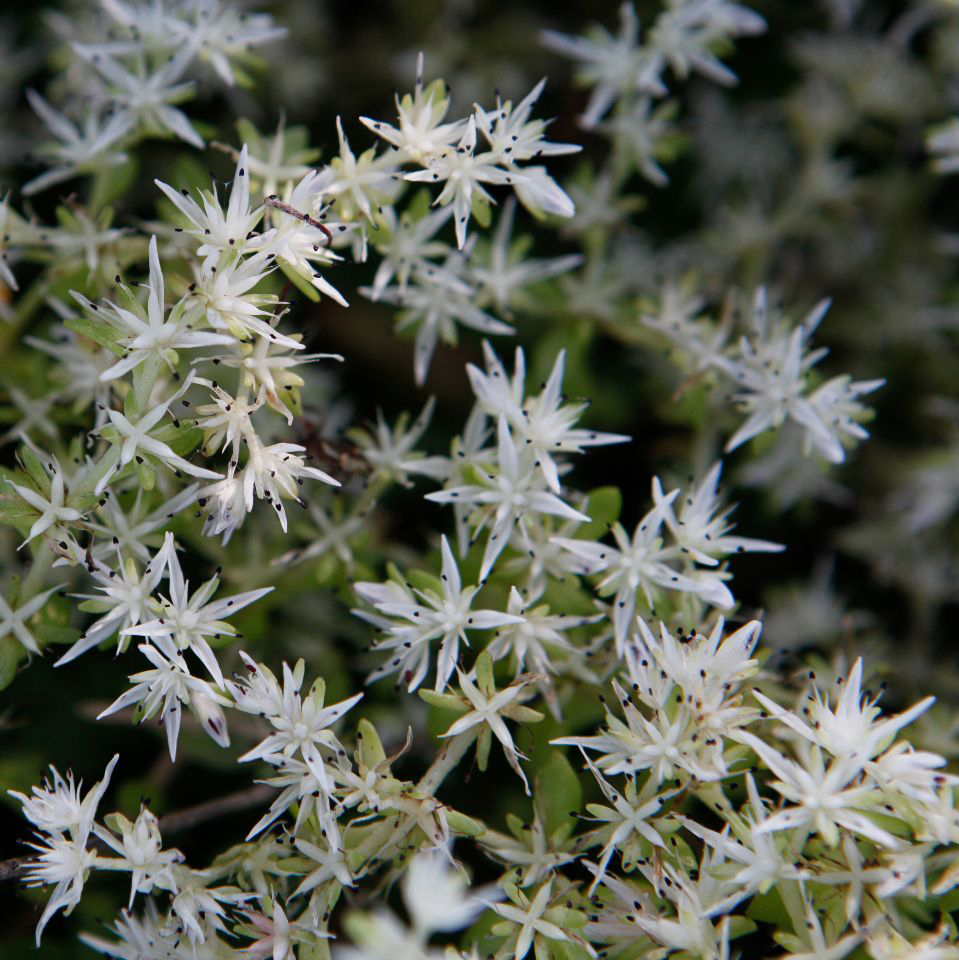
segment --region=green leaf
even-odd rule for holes
[[[730,940],[756,932],[757,924],[747,917],[740,915],[734,915],[729,918],[729,932]]]
[[[791,927],[791,918],[776,888],[771,888],[768,892],[757,894],[750,903],[746,911],[746,916],[756,921],[772,924],[778,928],[787,929]]]
[[[136,461],[134,464],[140,487],[145,491],[149,492],[155,488],[156,482],[156,472],[151,464],[145,460],[141,463]]]
[[[31,524],[37,515],[37,511],[20,499],[0,498],[0,523],[8,523],[14,525],[30,520]]]
[[[377,731],[371,722],[365,718],[360,720],[356,736],[359,746],[360,761],[368,768],[373,768],[386,759],[385,751]]]
[[[545,826],[547,835],[551,836],[559,829],[568,827],[571,819],[570,814],[580,810],[582,802],[582,789],[578,775],[562,752],[554,750],[536,775],[534,793],[536,803]]]
[[[477,658],[475,664],[475,668],[477,679],[477,684],[479,688],[485,696],[490,697],[495,689],[492,658],[488,650],[484,650]]]
[[[551,956],[556,960],[589,960],[590,956],[588,952],[583,946],[572,941],[567,942],[549,940],[548,945]]]
[[[453,694],[437,693],[436,691],[426,688],[421,688],[417,690],[418,696],[425,702],[442,710],[463,712],[466,708],[461,699]]]
[[[593,490],[588,493],[587,505],[583,511],[591,518],[591,522],[577,529],[576,534],[577,538],[598,539],[606,532],[608,526],[616,521],[619,517],[622,505],[622,493],[617,487],[605,486]]]
[[[11,635],[0,639],[0,690],[5,689],[12,681],[16,674],[21,648],[19,643]]]
[[[51,481],[42,464],[32,448],[24,444],[18,451],[19,459],[28,475],[39,490],[45,492],[50,491]]]
[[[477,767],[481,772],[485,772],[487,768],[492,739],[492,733],[489,726],[484,725],[476,741],[476,751]]]
[[[959,909],[959,889],[954,889],[941,898],[939,905],[940,909],[946,913],[951,913]]]
[[[131,151],[126,161],[120,164],[101,168],[94,177],[90,200],[88,206],[91,212],[99,211],[125,194],[135,183],[139,167],[135,153]]]
[[[410,570],[406,576],[406,580],[413,588],[425,591],[431,591],[437,594],[442,594],[440,579],[435,575],[422,570]]]
[[[118,356],[122,356],[124,351],[117,341],[117,334],[106,321],[96,321],[85,313],[65,319],[64,324],[66,328],[91,340]]]
[[[304,271],[294,267],[283,261],[277,261],[281,271],[288,280],[302,293],[309,299],[314,302],[319,302],[321,298],[320,293],[307,276]]]
[[[81,634],[78,629],[67,626],[50,623],[40,623],[33,627],[33,632],[42,647],[71,644],[77,641]]]
[[[146,411],[150,395],[157,380],[163,361],[158,355],[150,355],[134,369],[133,374],[134,393],[137,406],[140,410]]]
[[[482,836],[485,832],[485,825],[478,821],[456,810],[447,809],[447,820],[452,831],[460,835],[476,838]]]
[[[488,201],[483,198],[478,194],[474,194],[471,206],[472,210],[472,214],[478,224],[485,229],[489,229],[491,222],[491,207]]]

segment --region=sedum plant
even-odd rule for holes
[[[956,170],[955,129],[933,87],[956,73],[954,4],[914,4],[900,17],[829,1],[808,26],[780,6],[696,0],[622,6],[593,26],[559,10],[526,30],[523,50],[547,58],[553,81],[518,75],[463,102],[451,91],[481,85],[482,74],[457,65],[457,41],[479,27],[452,4],[416,41],[399,92],[301,126],[271,102],[295,76],[310,12],[291,0],[265,12],[234,0],[82,1],[48,9],[43,93],[18,78],[35,123],[30,160],[14,159],[2,209],[3,462],[0,466],[4,591],[0,598],[0,686],[61,703],[83,728],[82,758],[65,745],[27,746],[43,702],[9,701],[0,769],[19,843],[0,864],[0,880],[23,882],[4,952],[30,956],[21,927],[51,956],[168,960],[476,959],[958,958],[959,813],[954,688],[930,645],[935,604],[948,607],[955,477],[949,449],[901,458],[883,427],[883,394],[903,395],[902,371],[856,326],[872,297],[864,271],[912,310],[945,310],[953,293],[928,264],[919,273],[874,223],[921,203],[876,154],[894,129],[924,145],[929,183]],[[762,98],[750,57],[789,57],[793,72],[775,106]],[[863,611],[872,576],[897,584],[914,616],[897,639],[882,588]],[[955,359],[887,320],[940,383]],[[825,545],[863,563],[845,597]],[[673,177],[685,179],[688,209],[656,210]],[[857,215],[874,235],[847,237]],[[355,55],[377,60],[375,36]],[[426,72],[445,62],[453,85]]]

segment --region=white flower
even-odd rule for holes
[[[402,414],[392,429],[385,421],[381,411],[377,410],[377,422],[368,429],[356,429],[352,434],[365,459],[380,477],[407,487],[412,486],[411,475],[422,475],[437,479],[445,478],[449,471],[449,460],[444,457],[423,455],[414,449],[428,426],[435,406],[435,398],[430,397],[415,420],[407,427],[408,415]]]
[[[193,296],[205,310],[208,323],[215,329],[228,331],[239,341],[251,341],[256,335],[293,350],[303,350],[302,343],[277,331],[274,324],[278,319],[266,306],[273,307],[276,303],[275,295],[250,293],[273,269],[273,257],[260,253],[244,259],[236,258],[221,268],[212,268],[208,271],[198,271]],[[274,322],[268,322],[264,317],[271,318]]]
[[[0,593],[0,639],[12,634],[21,645],[28,651],[35,654],[40,654],[40,648],[25,622],[32,617],[44,607],[53,593],[61,589],[58,584],[38,594],[22,603],[14,610],[4,596]]]
[[[899,840],[869,817],[868,813],[883,805],[879,792],[871,783],[858,782],[864,767],[864,758],[855,755],[834,758],[827,767],[820,749],[814,746],[801,751],[802,762],[797,762],[784,756],[749,731],[738,731],[737,739],[752,748],[777,778],[771,785],[788,801],[794,805],[772,815],[756,827],[758,833],[788,829],[819,833],[830,847],[839,844],[840,827],[871,840],[879,846],[895,849],[901,845]]]
[[[398,127],[364,117],[360,117],[361,122],[376,134],[401,151],[404,156],[415,162],[425,164],[463,135],[466,121],[461,120],[443,124],[442,121],[449,107],[449,96],[442,81],[435,81],[424,89],[423,79],[424,59],[421,52],[417,57],[416,78],[413,96],[406,94],[402,99],[397,94]]]
[[[268,501],[275,511],[285,533],[287,529],[287,519],[282,500],[287,497],[302,503],[298,493],[298,487],[303,478],[310,477],[334,486],[340,486],[340,482],[317,468],[306,465],[304,458],[305,446],[283,442],[264,446],[254,434],[247,438],[248,460],[243,472],[242,485],[247,513],[252,509],[254,496]]]
[[[118,652],[126,648],[125,630],[152,616],[151,601],[153,592],[165,574],[169,557],[173,549],[173,536],[168,533],[161,548],[148,562],[141,576],[133,559],[121,562],[116,570],[95,565],[89,572],[103,595],[80,594],[76,596],[88,602],[88,608],[102,614],[95,622],[87,627],[83,635],[56,661],[55,666],[64,666],[119,631]]]
[[[97,856],[96,851],[86,847],[96,816],[96,809],[108,785],[119,755],[115,755],[107,766],[102,780],[93,786],[81,801],[78,786],[70,773],[65,780],[52,766],[53,785],[45,781],[42,787],[33,787],[30,798],[13,790],[8,792],[22,804],[24,816],[42,833],[48,834],[44,844],[30,844],[39,854],[28,864],[24,880],[28,886],[56,885],[37,925],[36,940],[38,948],[44,927],[55,913],[62,909],[68,913],[79,903],[85,879]]]
[[[87,410],[95,404],[105,406],[111,389],[100,380],[100,374],[116,360],[114,354],[80,337],[62,324],[55,324],[51,331],[54,340],[50,341],[29,335],[24,337],[24,342],[48,355],[57,361],[56,374],[59,387],[58,401],[62,404],[70,403],[74,410]],[[74,314],[60,301],[52,301],[51,306],[65,320]],[[102,425],[104,415],[97,405],[95,416],[96,426]]]
[[[731,313],[727,311],[721,323],[714,323],[701,315],[706,302],[695,285],[688,282],[664,282],[654,309],[642,315],[642,323],[658,332],[669,341],[684,364],[694,373],[701,373],[713,367],[722,367],[730,333]]]
[[[339,146],[339,154],[333,158],[322,181],[322,196],[331,198],[343,219],[356,219],[361,216],[372,222],[379,207],[392,210],[391,204],[398,191],[396,177],[399,157],[393,151],[377,156],[374,149],[364,151],[358,159],[353,153],[343,131],[341,118],[337,115],[336,124]],[[361,117],[368,126],[372,123]]]
[[[354,561],[352,540],[360,535],[366,527],[366,515],[361,513],[344,515],[334,508],[329,512],[315,502],[311,501],[308,505],[307,509],[316,534],[306,546],[288,551],[273,560],[273,565],[278,566],[299,563],[318,557],[335,555],[348,570],[352,570]]]
[[[608,136],[613,142],[617,167],[627,169],[634,168],[656,187],[664,187],[670,180],[660,164],[660,160],[669,159],[672,148],[670,141],[679,137],[679,128],[671,122],[677,107],[672,100],[655,106],[651,97],[639,97],[627,111],[619,111],[598,126],[598,130]]]
[[[244,143],[238,157],[226,212],[222,208],[214,183],[212,191],[200,193],[202,207],[190,197],[187,190],[177,191],[159,179],[154,181],[189,224],[184,231],[201,243],[196,252],[203,259],[202,270],[208,271],[217,264],[223,253],[240,253],[260,247],[261,239],[253,234],[254,229],[263,217],[263,203],[250,207],[250,176],[247,147]]]
[[[303,213],[315,205],[318,196],[327,193],[325,178],[311,170],[293,189],[283,203],[274,197],[266,198],[274,227],[264,236],[262,249],[286,264],[295,272],[307,280],[321,293],[332,298],[343,307],[349,305],[340,292],[321,275],[313,271],[312,262],[317,261],[329,266],[342,259],[329,249],[330,239],[348,229],[344,224],[324,223],[326,212],[315,211],[317,216],[304,219],[309,214]]]
[[[467,226],[475,196],[488,203],[495,202],[482,184],[507,184],[522,183],[525,173],[505,170],[499,165],[499,158],[491,152],[475,153],[477,140],[475,117],[470,116],[465,130],[456,148],[448,147],[428,161],[427,169],[406,174],[405,179],[412,182],[443,183],[444,187],[435,201],[435,205],[452,204],[458,249],[463,249],[466,242]]]
[[[575,254],[547,259],[532,258],[524,255],[522,241],[512,242],[512,231],[516,205],[516,199],[511,197],[506,200],[490,244],[480,248],[470,261],[470,275],[477,284],[481,296],[491,302],[497,311],[508,316],[513,309],[532,309],[536,299],[524,289],[549,278],[570,272],[583,262],[582,256]]]
[[[457,719],[442,736],[447,737],[457,736],[481,724],[488,726],[502,746],[507,761],[523,782],[527,795],[531,793],[526,777],[518,761],[527,758],[518,751],[501,713],[510,714],[510,710],[531,680],[522,678],[497,692],[490,684],[489,689],[481,689],[485,684],[478,686],[469,675],[457,670],[460,688],[471,709]],[[487,659],[487,667],[491,670],[491,661]]]
[[[172,534],[168,533],[166,551],[167,574],[169,582],[169,596],[153,604],[156,611],[154,618],[128,627],[122,631],[122,636],[139,636],[154,639],[162,637],[171,638],[178,653],[190,649],[199,658],[221,689],[224,685],[222,672],[207,639],[236,636],[235,627],[220,618],[235,613],[273,591],[272,586],[246,592],[217,600],[210,600],[219,585],[219,577],[215,576],[200,586],[191,596],[172,542]]]
[[[94,218],[81,207],[73,205],[62,218],[60,225],[48,233],[44,231],[41,242],[57,255],[62,268],[68,271],[71,266],[83,264],[91,274],[101,269],[101,265],[112,261],[127,230],[109,227],[111,213],[107,211]]]
[[[144,806],[133,823],[116,813],[111,819],[120,834],[119,841],[111,831],[95,827],[97,837],[120,855],[125,868],[131,871],[131,887],[128,909],[132,908],[133,901],[137,893],[150,894],[155,887],[176,892],[176,886],[172,866],[183,861],[183,856],[177,849],[164,850],[157,817]]]
[[[862,760],[870,760],[889,745],[896,733],[931,707],[937,698],[931,696],[925,698],[901,714],[880,719],[881,711],[877,705],[878,697],[872,698],[862,692],[862,658],[857,658],[848,676],[842,684],[842,690],[834,707],[830,705],[830,696],[824,691],[815,686],[804,702],[801,715],[785,709],[757,690],[754,695],[771,715],[802,737],[840,759],[856,757]]]
[[[131,554],[146,564],[151,560],[150,548],[155,539],[152,535],[167,525],[172,517],[195,501],[199,484],[191,484],[153,508],[149,509],[151,498],[139,487],[136,499],[130,510],[125,512],[116,497],[108,497],[97,507],[101,520],[88,519],[87,524],[102,540],[94,543],[92,554],[95,561],[104,562],[118,551],[122,554]]]
[[[780,834],[760,832],[755,829],[766,819],[767,811],[751,773],[746,772],[745,779],[750,808],[748,816],[741,811],[730,817],[731,823],[720,832],[705,827],[690,818],[673,814],[683,826],[715,852],[718,858],[732,862],[729,871],[723,870],[725,881],[731,889],[730,895],[722,902],[724,910],[728,910],[758,891],[764,893],[779,883],[800,878],[803,874],[791,854],[787,843]],[[854,840],[847,836],[845,840],[855,844]],[[817,883],[822,877],[817,874]]]
[[[698,484],[682,496],[664,506],[664,520],[678,548],[696,562],[708,566],[716,566],[724,556],[744,552],[778,552],[785,549],[783,545],[756,539],[728,536],[734,525],[726,521],[733,508],[721,509],[717,489],[723,462],[717,461]],[[653,484],[653,497],[657,504],[665,500],[658,478]],[[673,502],[679,502],[679,510],[673,510]]]
[[[484,908],[484,904],[474,896],[468,896],[469,884],[462,871],[453,868],[444,852],[434,850],[419,853],[411,860],[402,880],[403,900],[409,914],[414,934],[424,942],[433,933],[459,930],[469,925]]]
[[[135,118],[129,111],[118,110],[103,116],[93,109],[84,109],[82,127],[54,109],[48,102],[33,90],[27,90],[26,95],[30,105],[58,141],[41,144],[35,150],[54,165],[50,170],[30,180],[21,188],[24,195],[29,196],[83,173],[120,165],[126,161],[128,155],[114,148],[134,124]]]
[[[439,589],[413,589],[392,581],[384,584],[365,582],[353,584],[358,596],[373,606],[377,615],[354,609],[355,614],[387,632],[386,636],[375,645],[375,649],[391,651],[390,658],[371,675],[370,682],[395,672],[411,693],[422,683],[428,672],[431,641],[440,639],[435,690],[442,691],[447,684],[458,659],[460,642],[468,643],[466,635],[469,630],[483,630],[521,621],[521,617],[492,610],[473,610],[472,603],[479,586],[464,587],[452,552],[445,536],[441,540],[442,568]]]
[[[245,840],[250,840],[269,826],[295,803],[298,809],[296,818],[292,828],[293,835],[298,834],[303,826],[313,818],[326,832],[327,841],[338,849],[341,845],[337,823],[330,805],[330,785],[325,769],[316,764],[314,755],[309,762],[298,757],[287,758],[275,775],[264,780],[266,784],[281,789],[280,795],[274,800],[269,809],[249,832]]]
[[[745,7],[727,0],[699,0],[695,2],[671,4],[659,14],[650,31],[648,43],[653,55],[646,70],[658,76],[668,65],[679,79],[684,79],[695,70],[718,84],[731,85],[736,82],[736,75],[718,59],[712,50],[719,44],[737,35],[750,35],[764,32],[765,22],[762,17]]]
[[[71,770],[64,779],[53,766],[49,767],[54,781],[45,780],[41,787],[33,786],[29,797],[16,791],[7,791],[22,804],[22,813],[39,831],[52,834],[69,834],[79,842],[85,843],[95,821],[97,807],[108,786],[113,771],[119,759],[119,753],[109,761],[101,780],[93,785],[81,801],[80,794],[82,783],[76,784]]]
[[[598,432],[573,426],[587,408],[586,402],[568,404],[562,390],[565,362],[565,350],[559,351],[549,376],[538,395],[525,397],[526,385],[525,357],[521,348],[516,348],[512,380],[490,345],[484,341],[484,355],[487,367],[486,374],[470,363],[466,367],[479,409],[492,418],[505,417],[520,449],[527,453],[554,493],[560,493],[559,467],[554,457],[561,454],[581,453],[585,447],[626,442],[630,440],[628,436]]]
[[[533,945],[534,938],[539,935],[548,940],[557,941],[566,941],[570,939],[560,927],[544,917],[550,902],[553,880],[551,878],[538,889],[530,901],[521,890],[507,888],[507,892],[514,894],[514,903],[491,903],[487,905],[505,919],[519,925],[512,960],[523,960]]]
[[[586,758],[587,764],[610,806],[591,804],[589,808],[597,820],[614,826],[603,850],[587,895],[592,896],[597,886],[604,878],[613,853],[628,841],[634,833],[638,834],[656,847],[665,848],[665,843],[657,830],[646,821],[661,809],[664,801],[670,794],[654,796],[641,803],[634,787],[627,786],[627,795],[623,795],[610,784],[590,760]]]
[[[649,71],[648,53],[637,44],[639,23],[632,3],[624,2],[619,7],[620,33],[615,37],[601,26],[593,26],[587,37],[571,37],[551,30],[543,31],[541,37],[546,46],[583,63],[576,76],[579,84],[593,88],[580,123],[587,129],[594,127],[618,100],[626,94],[647,90],[658,93],[664,90],[658,78],[658,71]]]
[[[656,941],[673,950],[683,950],[694,956],[728,960],[728,918],[715,925],[711,918],[725,911],[726,898],[722,897],[721,885],[715,878],[718,857],[706,847],[700,860],[695,880],[690,875],[682,864],[664,863],[661,870],[649,862],[639,861],[639,868],[658,896],[670,902],[676,912],[672,917],[650,903],[637,899],[634,905],[633,921],[642,930]]]
[[[216,536],[223,533],[223,544],[228,543],[236,529],[242,524],[247,512],[247,504],[242,475],[237,476],[231,470],[225,478],[200,491],[198,502],[201,507],[207,507],[208,511],[203,528],[204,535]]]
[[[693,711],[698,726],[717,735],[726,735],[755,718],[756,710],[740,706],[739,688],[743,680],[758,673],[758,661],[753,655],[760,636],[761,624],[754,619],[724,638],[724,620],[718,616],[709,636],[694,634],[674,636],[662,623],[658,639],[642,619],[638,620],[639,634],[627,657],[627,669],[630,680],[639,686],[637,694],[652,710],[665,710],[675,684],[682,691],[681,699]],[[657,695],[647,693],[655,686]]]
[[[258,395],[252,403],[242,394],[235,397],[229,394],[221,386],[210,383],[213,403],[200,405],[195,408],[198,415],[197,425],[204,433],[203,452],[208,455],[214,454],[219,446],[221,451],[231,447],[231,472],[238,463],[242,444],[251,434],[255,435],[249,416],[262,405],[262,397]],[[205,385],[206,381],[199,381]]]
[[[173,469],[201,478],[219,479],[221,475],[210,470],[195,465],[176,454],[168,444],[150,435],[163,418],[171,404],[182,396],[192,383],[193,375],[192,370],[176,392],[133,421],[118,410],[111,409],[107,411],[111,426],[101,427],[99,433],[112,442],[111,449],[98,465],[103,471],[94,493],[102,493],[115,473],[136,459],[139,464],[143,461],[143,454],[151,454]]]
[[[587,523],[590,518],[566,503],[555,494],[541,488],[545,483],[543,476],[536,471],[535,453],[522,446],[518,451],[505,416],[501,415],[498,422],[496,464],[490,471],[477,474],[478,483],[454,486],[426,495],[426,499],[440,503],[453,503],[476,507],[474,526],[477,532],[488,527],[489,533],[479,575],[481,581],[486,579],[500,554],[510,541],[514,528],[518,526],[524,543],[529,543],[526,533],[526,517],[543,514]]]
[[[164,957],[174,957],[180,935],[172,928],[167,929],[158,914],[155,900],[147,900],[144,915],[139,918],[129,911],[122,911],[113,925],[113,931],[120,940],[109,941],[83,933],[79,938],[85,945],[102,954],[121,960],[144,960],[154,953]]]
[[[507,612],[523,618],[519,623],[505,625],[497,630],[487,649],[494,660],[511,657],[517,677],[527,669],[536,675],[536,683],[557,719],[559,710],[551,674],[571,672],[580,677],[585,669],[581,666],[582,652],[564,635],[564,631],[596,622],[602,619],[602,613],[591,616],[569,616],[562,614],[550,614],[548,605],[544,604],[531,608],[515,586],[510,589]]]
[[[196,0],[167,18],[172,38],[192,51],[202,60],[208,61],[223,82],[232,87],[235,79],[230,60],[245,61],[253,47],[284,37],[288,29],[276,25],[269,14],[252,12],[218,0]]]
[[[49,479],[49,492],[45,494],[7,479],[8,483],[27,504],[40,512],[40,516],[32,524],[25,541],[20,545],[19,550],[36,537],[49,531],[49,536],[60,536],[64,531],[63,524],[72,523],[81,519],[82,515],[80,510],[67,505],[66,501],[68,496],[63,472],[57,459],[51,455],[38,450],[38,461],[44,466]]]
[[[515,108],[510,100],[503,102],[497,96],[497,107],[488,112],[474,103],[476,123],[479,130],[487,141],[491,152],[506,163],[513,164],[544,156],[569,154],[578,152],[583,148],[577,144],[546,142],[543,137],[549,121],[529,119],[532,108],[545,87],[546,79],[542,78]]]
[[[788,935],[790,943],[795,944],[793,949],[783,960],[841,960],[851,953],[864,939],[864,931],[854,931],[842,937],[833,934],[828,940],[814,902],[801,884],[802,904],[805,917],[805,926],[796,925],[797,936]]]
[[[38,853],[24,875],[24,884],[32,887],[56,884],[54,890],[44,909],[36,929],[36,944],[38,949],[43,930],[54,914],[60,909],[68,913],[80,902],[84,882],[96,858],[96,851],[85,848],[85,841],[69,839],[61,835],[53,835],[46,841],[48,845],[29,844]]]
[[[58,390],[38,397],[30,396],[11,383],[4,388],[10,400],[15,419],[10,429],[0,435],[0,446],[17,438],[28,443],[32,432],[42,432],[48,440],[55,442],[59,439],[57,426],[51,415],[53,410],[61,406],[62,401]],[[4,262],[0,258],[0,266]]]
[[[316,868],[309,871],[294,892],[295,896],[310,892],[320,885],[334,880],[346,887],[354,886],[353,876],[346,862],[346,853],[339,844],[330,845],[325,849],[298,836],[295,840],[296,847],[312,861],[317,864]]]
[[[288,423],[292,423],[293,414],[283,400],[285,392],[304,386],[304,380],[292,371],[292,367],[325,359],[343,360],[342,355],[326,353],[302,354],[281,354],[276,351],[288,349],[262,336],[252,347],[248,344],[239,345],[240,353],[222,356],[217,358],[222,365],[239,368],[241,372],[241,382],[258,397],[263,393],[269,406],[286,417]],[[218,396],[227,396],[223,390],[217,390]]]
[[[756,293],[751,310],[755,339],[741,338],[738,356],[717,358],[716,365],[737,383],[741,389],[735,399],[749,416],[726,444],[727,453],[768,429],[779,427],[789,418],[804,430],[806,449],[813,448],[832,463],[841,463],[845,458],[842,437],[862,438],[864,432],[856,423],[868,412],[857,398],[882,386],[883,380],[852,381],[847,377],[834,378],[812,393],[808,393],[809,371],[828,352],[823,348],[807,351],[807,342],[829,307],[829,300],[818,303],[798,326],[792,327],[780,319],[775,326],[770,327],[765,290],[761,287]]]
[[[434,258],[446,256],[450,249],[446,243],[434,239],[435,234],[449,219],[453,212],[450,206],[435,209],[417,218],[406,212],[398,216],[394,206],[385,206],[379,213],[381,223],[374,242],[375,248],[381,257],[369,295],[376,302],[395,276],[399,292],[404,292],[414,270]]]
[[[413,270],[410,283],[403,288],[386,286],[379,294],[378,298],[401,308],[397,330],[416,328],[414,351],[414,372],[418,386],[424,383],[438,339],[450,344],[457,343],[457,324],[489,334],[510,335],[515,332],[513,327],[496,319],[475,305],[476,288],[463,277],[464,265],[460,255],[451,255],[443,265],[437,266],[423,262]],[[370,288],[361,288],[361,293],[367,296],[371,295]]]
[[[172,900],[171,907],[172,914],[180,921],[191,944],[204,943],[211,930],[225,931],[226,906],[235,906],[253,898],[256,894],[243,892],[234,887],[207,887],[201,884],[207,879],[198,871],[192,871],[189,884],[184,884]],[[195,955],[192,949],[190,955]]]
[[[217,692],[208,682],[192,676],[186,663],[168,636],[155,636],[152,642],[139,645],[138,649],[153,666],[129,677],[132,687],[98,715],[98,720],[127,707],[139,704],[138,711],[140,723],[161,711],[160,722],[165,728],[171,760],[175,761],[183,706],[193,706],[195,698],[202,698],[207,708],[199,718],[206,732],[223,747],[229,744],[229,738],[222,710],[214,708],[229,704],[228,700]]]
[[[727,607],[732,605],[732,598],[724,588],[719,591],[677,571],[666,563],[672,556],[663,545],[661,533],[664,520],[664,511],[679,493],[678,489],[662,497],[653,509],[640,520],[631,537],[618,522],[610,529],[616,543],[615,547],[579,539],[553,537],[553,541],[582,561],[580,572],[587,575],[605,573],[596,588],[602,597],[614,594],[613,611],[614,632],[617,654],[622,656],[628,633],[634,622],[637,590],[641,590],[650,608],[654,609],[656,596],[663,589],[689,592],[698,595],[710,594],[707,599],[718,606]]]
[[[178,83],[195,54],[188,44],[152,73],[143,54],[139,54],[132,71],[111,56],[95,52],[81,44],[74,44],[73,49],[99,73],[108,86],[110,98],[149,134],[169,132],[199,149],[203,148],[204,142],[182,111],[171,105],[187,97],[194,87],[191,83]]]
[[[212,332],[194,330],[184,315],[185,302],[181,301],[172,310],[169,318],[165,318],[163,275],[154,234],[149,242],[149,277],[147,306],[145,311],[137,300],[124,288],[130,305],[129,310],[107,301],[105,310],[98,307],[74,290],[70,294],[90,313],[105,320],[120,333],[118,344],[125,351],[122,357],[100,374],[100,381],[116,380],[152,358],[165,362],[172,372],[177,357],[176,350],[233,343],[233,338]]]
[[[597,766],[608,776],[650,769],[652,781],[658,785],[674,778],[678,769],[699,780],[706,782],[720,779],[727,772],[721,755],[703,758],[699,731],[694,728],[686,714],[680,710],[673,719],[664,711],[658,712],[649,720],[639,712],[619,683],[613,680],[613,688],[622,704],[626,719],[625,723],[609,712],[606,717],[607,730],[595,736],[574,736],[558,738],[550,742],[556,745],[570,745],[601,752]],[[712,765],[707,766],[704,759]]]
[[[239,758],[239,763],[260,760],[282,768],[288,758],[298,751],[317,773],[318,778],[330,789],[320,747],[335,754],[343,747],[329,728],[357,704],[364,694],[357,694],[339,703],[324,706],[325,684],[320,680],[315,681],[305,698],[300,693],[304,669],[302,659],[293,671],[284,662],[282,698],[270,705],[269,709],[257,711],[265,714],[274,731],[259,744]],[[249,710],[249,699],[241,686],[230,684],[240,710]],[[262,675],[266,669],[262,664],[256,664],[256,675]],[[260,706],[255,697],[252,702]]]

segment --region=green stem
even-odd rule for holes
[[[7,356],[12,350],[20,335],[22,330],[32,316],[44,303],[51,284],[48,274],[44,273],[39,276],[25,293],[17,299],[13,314],[9,322],[0,328],[0,355]]]
[[[351,511],[351,516],[356,516],[364,513],[373,506],[384,492],[388,489],[391,484],[390,480],[382,476],[375,476],[364,489],[358,499],[352,504]]]

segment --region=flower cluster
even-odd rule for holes
[[[845,373],[819,383],[812,368],[827,354],[826,348],[810,349],[808,342],[829,307],[829,301],[820,302],[795,326],[782,317],[770,316],[765,288],[759,288],[753,299],[748,332],[730,344],[731,326],[728,322],[712,323],[699,315],[702,303],[676,296],[676,290],[665,291],[657,315],[643,317],[646,324],[667,339],[692,376],[714,375],[736,391],[732,401],[748,416],[726,443],[727,453],[768,430],[779,428],[788,422],[801,433],[803,454],[813,452],[832,463],[843,463],[847,448],[869,436],[862,424],[872,413],[859,399],[883,385],[884,380],[855,381]]]
[[[36,787],[12,749],[5,788],[29,826],[28,853],[0,870],[46,892],[35,939],[59,937],[71,913],[87,948],[127,960],[588,960],[592,958],[727,960],[737,952],[804,958],[959,958],[954,912],[959,882],[959,726],[948,712],[949,672],[910,650],[849,586],[847,564],[825,555],[799,584],[780,580],[825,548],[858,554],[913,600],[915,638],[942,628],[938,608],[956,599],[951,527],[959,495],[954,441],[871,477],[862,502],[842,486],[884,441],[868,435],[868,394],[907,396],[859,321],[887,317],[878,340],[923,348],[922,333],[889,326],[886,297],[912,303],[935,272],[910,257],[865,296],[857,271],[888,269],[878,223],[906,223],[907,194],[871,152],[894,128],[905,143],[923,135],[937,173],[955,169],[956,137],[912,50],[928,49],[938,86],[954,89],[959,12],[925,3],[863,40],[855,2],[829,2],[824,31],[792,44],[775,4],[764,11],[792,57],[782,104],[734,107],[720,92],[753,68],[727,61],[768,23],[733,0],[665,0],[642,27],[632,3],[619,7],[619,29],[541,30],[542,45],[575,61],[585,145],[538,114],[557,84],[508,73],[490,102],[483,77],[451,65],[450,41],[417,56],[412,92],[395,94],[395,120],[344,88],[344,108],[328,116],[329,157],[284,116],[266,134],[242,116],[234,132],[209,117],[256,111],[303,76],[254,55],[265,42],[309,43],[280,24],[308,19],[294,0],[280,0],[271,17],[226,0],[104,1],[100,13],[49,18],[61,44],[48,94],[24,93],[47,132],[32,151],[48,168],[0,201],[0,344],[12,372],[0,374],[1,521],[0,690],[48,656],[73,692],[49,712],[139,724],[145,763],[136,771],[114,755],[91,790],[56,769]],[[131,878],[107,932],[93,931],[87,887],[108,871]],[[249,784],[168,814],[170,798],[222,784],[227,768]],[[771,290],[811,303],[832,289],[838,304],[821,299],[799,322],[770,304]],[[672,205],[667,168],[683,149],[690,163],[676,178],[701,211]],[[397,416],[390,377],[436,392]],[[222,817],[207,843],[168,845],[170,836]],[[226,155],[227,181],[198,173],[206,146]],[[163,797],[122,813],[133,777]],[[771,113],[799,143],[765,147]],[[471,94],[462,109],[444,79],[424,79],[427,61]],[[861,238],[839,212],[863,202]],[[466,13],[454,4],[435,25],[437,37]],[[116,813],[97,812],[122,773]],[[511,359],[485,337],[516,336]],[[104,700],[82,701],[90,669]],[[847,508],[836,522],[820,511],[823,499]],[[379,341],[379,315],[402,336]],[[235,821],[233,846],[212,848]],[[915,325],[943,335],[941,316]]]

